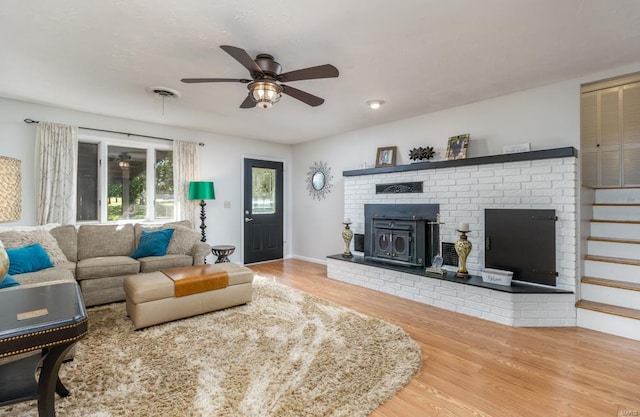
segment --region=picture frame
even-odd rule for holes
[[[382,167],[395,166],[396,162],[397,146],[391,146],[389,147],[381,147],[377,149],[376,162],[375,167]]]
[[[467,156],[467,151],[469,142],[470,134],[463,134],[461,135],[453,136],[448,139],[448,144],[446,154],[446,159],[449,160],[465,159]]]

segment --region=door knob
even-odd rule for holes
[[[253,218],[246,218],[244,219],[246,223],[250,222],[254,220]]]

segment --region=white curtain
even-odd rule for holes
[[[37,220],[39,224],[55,223],[70,224],[75,223],[76,216],[75,170],[78,127],[46,122],[41,122],[37,124],[36,135],[36,188]]]
[[[196,215],[199,201],[188,199],[189,185],[190,181],[198,181],[200,176],[200,156],[198,150],[198,144],[193,142],[174,140],[173,151],[173,172],[175,191],[175,207],[177,220],[189,220],[195,227],[196,223]]]

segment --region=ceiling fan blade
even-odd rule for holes
[[[332,65],[328,64],[317,66],[288,72],[278,75],[277,80],[282,82],[286,82],[302,80],[326,78],[338,77],[339,73],[338,69]]]
[[[319,106],[324,103],[324,99],[313,95],[304,91],[285,85],[280,85],[283,89],[283,93],[288,95],[301,101],[313,107]]]
[[[253,80],[243,79],[220,78],[184,78],[186,79],[181,79],[182,82],[187,83],[203,83],[224,82],[233,82],[248,83],[252,81]]]
[[[219,47],[230,55],[245,67],[252,74],[256,73],[263,74],[262,70],[257,64],[249,55],[245,50],[240,48],[226,45],[222,45]]]
[[[248,95],[242,103],[241,102],[240,108],[246,109],[255,107],[257,103],[252,99],[250,95]]]

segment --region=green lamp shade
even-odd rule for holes
[[[210,181],[202,181],[200,182],[190,182],[189,187],[189,200],[214,200],[215,196],[214,183]]]

